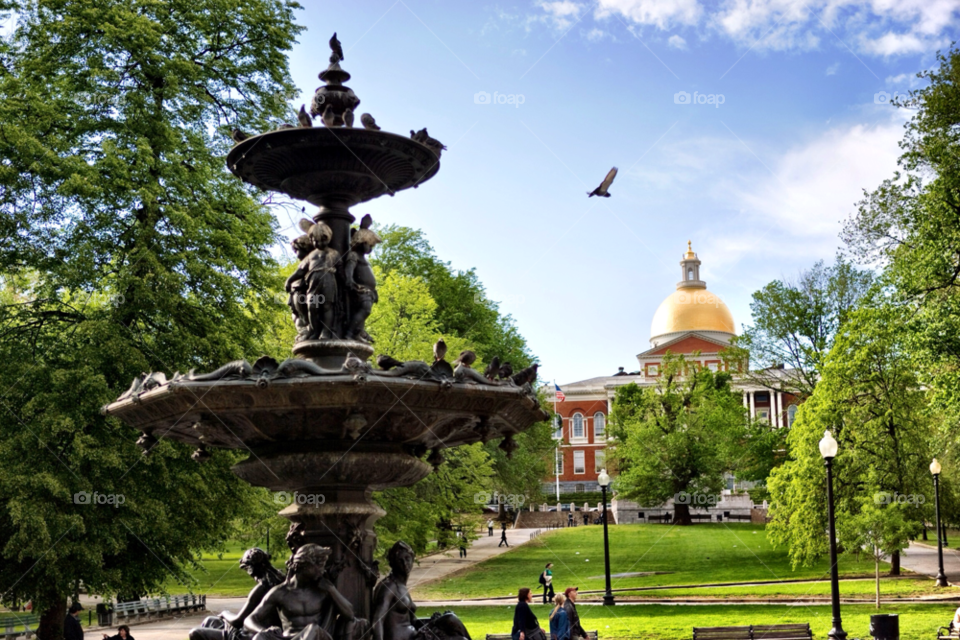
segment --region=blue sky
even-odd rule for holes
[[[886,103],[885,98],[919,85],[915,73],[936,64],[934,54],[956,38],[960,0],[789,1],[783,0],[632,0],[508,2],[395,0],[330,3],[305,0],[298,20],[307,27],[290,57],[294,80],[303,92],[295,106],[308,102],[329,57],[328,38],[337,31],[362,112],[370,112],[385,130],[400,133],[424,127],[447,146],[438,175],[417,189],[354,207],[354,215],[423,229],[441,257],[461,269],[475,268],[490,297],[512,316],[541,363],[541,376],[563,383],[637,367],[635,355],[647,348],[652,315],[680,278],[679,261],[689,239],[703,262],[701,277],[729,306],[739,327],[750,323],[749,296],[773,278],[790,278],[820,259],[830,260],[841,246],[837,235],[861,194],[894,172],[905,114]],[[586,197],[613,165],[621,169],[608,199]],[[288,237],[295,234],[285,213],[279,219]]]

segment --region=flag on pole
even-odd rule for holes
[[[565,395],[562,391],[560,387],[555,383],[555,396],[558,402],[559,401],[565,401]]]

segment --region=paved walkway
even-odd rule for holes
[[[535,529],[521,529],[507,529],[507,537],[510,547],[499,547],[500,537],[500,531],[495,528],[493,537],[488,537],[485,530],[482,537],[474,541],[467,552],[467,558],[460,558],[458,549],[454,548],[442,553],[432,555],[422,559],[414,568],[408,581],[408,586],[411,590],[421,584],[444,577],[456,571],[473,565],[506,552],[515,547],[528,541]]]
[[[935,577],[938,572],[938,562],[936,540],[926,543],[911,542],[910,547],[901,555],[901,566],[914,572]],[[944,571],[951,584],[960,584],[960,551],[951,547],[945,547],[943,551]]]

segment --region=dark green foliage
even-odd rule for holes
[[[90,591],[107,594],[148,592],[191,562],[200,549],[214,547],[230,533],[230,523],[254,497],[227,469],[238,456],[219,452],[204,467],[193,463],[184,447],[163,441],[147,459],[134,444],[138,433],[100,414],[100,407],[122,393],[139,372],[213,367],[255,351],[260,332],[250,305],[266,295],[276,276],[267,248],[276,240],[272,217],[222,165],[232,126],[264,130],[283,116],[293,91],[285,58],[300,28],[292,23],[296,3],[278,0],[196,0],[185,2],[43,0],[18,4],[18,26],[3,42],[0,93],[0,359],[0,487],[0,591],[5,599],[31,599],[44,616],[41,636],[57,638],[66,598],[81,580]],[[73,494],[84,491],[123,496],[122,506],[74,504]]]

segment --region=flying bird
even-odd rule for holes
[[[611,195],[608,191],[616,176],[618,171],[617,167],[613,167],[608,173],[600,185],[593,191],[588,193],[588,197],[596,196],[609,197]]]
[[[298,114],[298,121],[301,127],[306,128],[311,128],[313,125],[310,115],[306,112],[305,105],[302,105],[300,110]]]
[[[458,357],[454,362],[454,364],[460,364],[464,366],[469,368],[473,364],[476,359],[476,355],[473,351],[469,350],[464,350],[460,352]]]
[[[441,337],[435,344],[433,348],[433,352],[435,361],[443,361],[447,352],[447,346],[444,340]]]
[[[348,128],[352,128],[354,123],[354,113],[351,108],[347,108],[344,112],[342,116],[345,124]]]
[[[498,357],[494,356],[490,363],[488,365],[484,373],[485,377],[491,381],[495,379],[499,371],[500,366],[500,362]]]
[[[237,143],[242,142],[250,137],[250,136],[238,128],[234,128],[231,133],[232,139]]]
[[[337,56],[340,61],[344,60],[344,56],[341,44],[337,37],[336,31],[328,43],[333,53]]]
[[[336,114],[334,113],[333,108],[331,104],[328,103],[321,116],[325,126],[330,127],[334,127],[335,125]]]
[[[388,355],[382,354],[377,356],[376,361],[378,366],[383,370],[389,370],[393,368],[401,366],[404,363]]]
[[[365,129],[374,130],[382,130],[377,124],[373,116],[368,113],[363,113],[360,118],[362,124]]]

